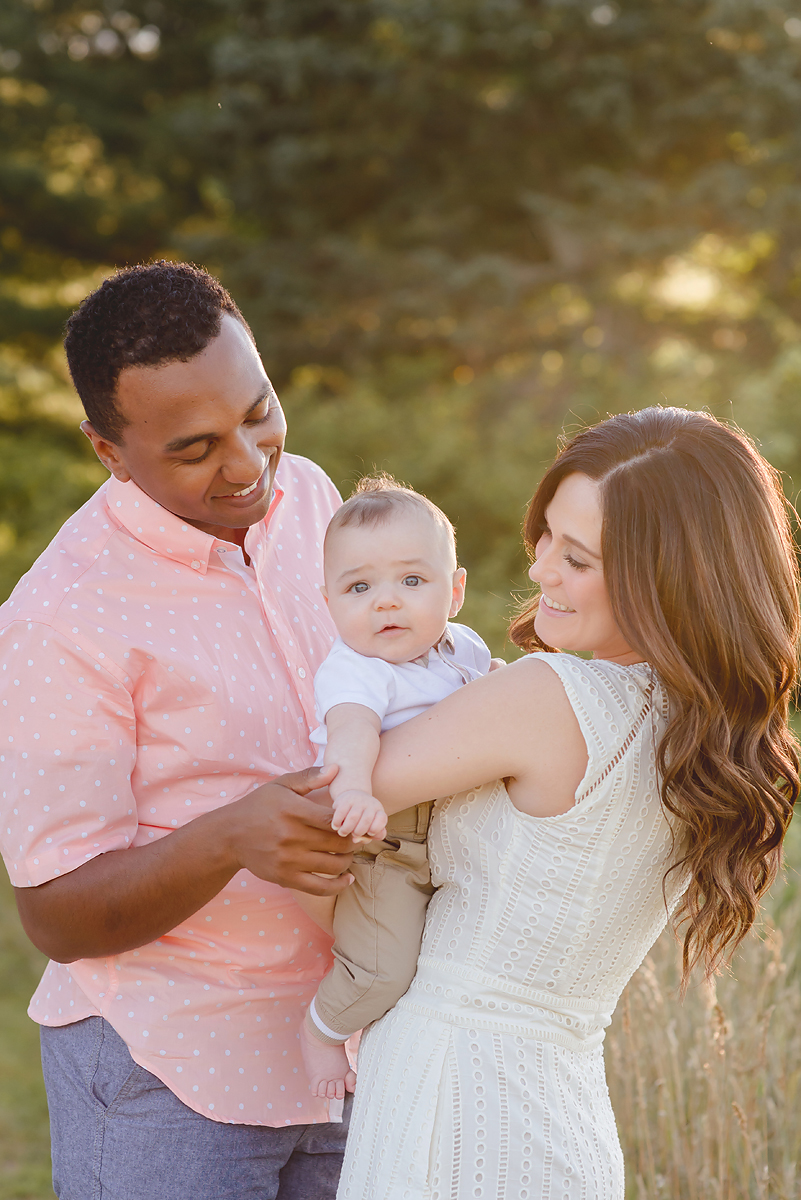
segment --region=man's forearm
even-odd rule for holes
[[[179,925],[215,896],[238,870],[215,827],[219,811],[196,819],[152,844],[102,854],[69,873],[36,888],[16,889],[17,904],[24,928],[35,945],[50,957],[63,962],[88,957],[105,957],[144,945]]]
[[[321,895],[333,895],[348,885],[349,877],[336,877],[349,866],[352,843],[344,843],[330,828],[330,810],[304,797],[317,782],[302,787],[296,781],[317,773],[311,771],[284,777],[295,781],[291,787],[280,783],[265,785],[238,801],[199,817],[153,844],[103,853],[69,873],[36,887],[16,889],[17,904],[24,928],[35,945],[50,957],[62,962],[119,954],[154,940],[181,924],[211,900],[241,868],[246,868],[267,881]]]

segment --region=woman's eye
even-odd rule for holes
[[[576,561],[569,553],[565,553],[565,561],[574,569],[578,571],[584,571],[588,568],[588,564]]]
[[[368,585],[363,582],[358,582],[350,587],[349,592],[357,594],[362,594],[368,590]]]
[[[403,581],[404,585],[411,587],[417,587],[422,581],[421,577],[414,575],[410,575],[405,577]]]

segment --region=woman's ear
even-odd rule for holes
[[[106,469],[117,479],[122,483],[130,481],[131,477],[120,456],[118,447],[98,433],[89,420],[83,420],[80,425],[80,429],[91,442],[97,456]]]
[[[449,613],[449,619],[455,617],[460,610],[464,602],[466,579],[466,570],[463,568],[459,568],[454,572],[453,579],[452,601]]]

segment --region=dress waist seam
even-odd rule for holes
[[[574,1052],[589,1053],[603,1045],[605,1029],[598,1029],[584,1037],[573,1035],[564,1030],[537,1025],[524,1021],[509,1020],[473,1011],[445,1011],[412,1001],[407,994],[398,1001],[396,1009],[447,1025],[471,1029],[480,1029],[555,1045]]]
[[[538,989],[510,982],[473,968],[428,956],[421,956],[418,961],[417,978],[422,979],[433,979],[437,977],[441,982],[447,976],[455,980],[476,984],[482,987],[494,990],[529,1004],[543,1005],[555,1010],[586,1014],[592,1017],[607,1006],[597,998],[586,999]]]

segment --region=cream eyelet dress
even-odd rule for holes
[[[430,904],[417,973],[405,997],[364,1035],[359,1053],[357,1090],[337,1200],[624,1200],[623,1163],[605,1078],[602,1041],[620,993],[663,928],[687,881],[674,871],[667,881],[667,912],[661,884],[672,855],[672,835],[659,798],[655,754],[668,717],[664,694],[649,665],[621,666],[604,660],[584,661],[563,653],[538,654],[560,677],[584,735],[590,760],[573,809],[557,817],[535,818],[517,811],[500,781],[438,801],[429,838],[432,878],[438,889]]]

